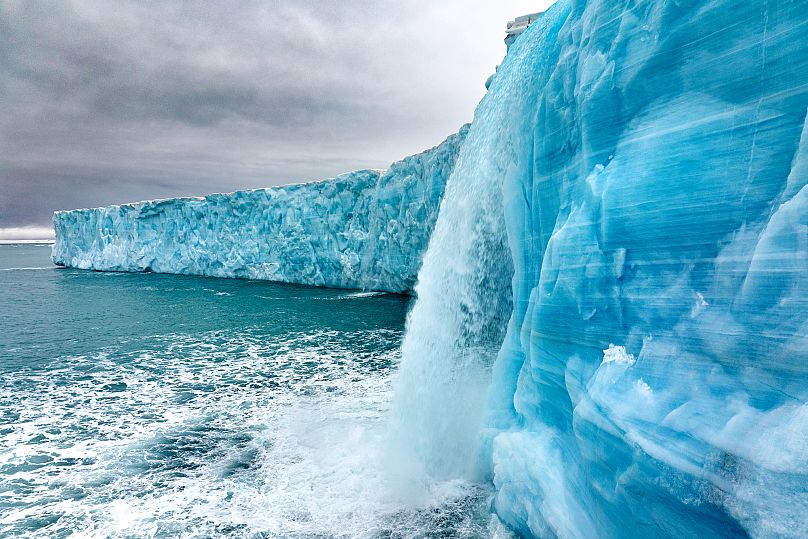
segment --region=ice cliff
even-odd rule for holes
[[[348,173],[330,180],[272,188],[211,195],[200,198],[178,198],[91,209],[56,212],[53,221],[56,239],[52,252],[55,264],[85,269],[116,271],[138,271],[260,279],[324,286],[406,292],[412,288],[437,215],[447,180],[468,127],[464,127],[437,147],[394,163],[387,172],[365,170]]]
[[[422,268],[405,341],[395,407],[394,442],[408,458],[408,470],[425,481],[490,477],[496,488],[495,509],[500,519],[522,536],[583,538],[634,537],[808,537],[808,66],[808,2],[801,0],[634,2],[562,0],[515,40],[480,106],[447,186],[444,203]]]
[[[467,134],[391,167],[386,174],[363,170],[324,182],[192,199],[182,199],[56,214],[55,262],[76,267],[264,278],[314,284],[400,291],[410,288],[427,242],[403,348],[391,429],[394,470],[424,486],[436,481],[491,479],[496,489],[494,507],[499,519],[522,536],[583,538],[652,537],[808,537],[808,30],[808,0],[705,0],[655,1],[561,0],[513,41]]]

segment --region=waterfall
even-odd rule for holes
[[[394,468],[411,483],[420,484],[457,479],[480,480],[488,469],[481,455],[480,435],[493,365],[504,339],[512,309],[513,263],[505,222],[503,182],[513,183],[531,175],[531,152],[540,69],[542,48],[521,46],[522,39],[512,47],[475,114],[473,124],[448,182],[438,219],[416,285],[417,300],[409,316],[393,410],[392,453],[396,461]],[[557,8],[531,27],[525,36],[546,33],[560,24],[565,10]]]

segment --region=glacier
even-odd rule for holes
[[[194,198],[177,198],[89,209],[54,212],[55,241],[52,253],[54,263],[63,266],[104,271],[150,272],[269,280],[310,285],[407,293],[411,290],[438,213],[447,180],[469,126],[465,126],[436,147],[392,164],[388,171],[362,170],[343,174],[334,179]]]
[[[676,537],[808,537],[808,44],[808,2],[801,0],[637,2],[561,0],[513,42],[479,107],[447,187],[444,201],[416,286],[417,299],[408,322],[393,414],[392,439],[409,473],[420,482],[457,479],[494,481],[497,517],[520,536],[585,538]]]
[[[707,0],[651,1],[561,0],[511,42],[470,127],[437,148],[393,165],[388,172],[358,171],[323,182],[191,199],[177,199],[55,214],[54,262],[82,268],[259,278],[328,286],[416,292],[417,299],[408,318],[390,423],[390,470],[398,486],[460,480],[492,482],[496,517],[520,536],[576,538],[715,537],[808,537],[808,0]]]

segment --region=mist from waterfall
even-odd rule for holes
[[[518,41],[510,50],[479,107],[447,187],[438,218],[416,285],[417,301],[409,314],[393,408],[391,453],[400,482],[416,489],[451,480],[482,481],[489,471],[486,459],[480,458],[485,446],[480,432],[484,424],[492,367],[505,337],[512,310],[513,262],[504,219],[503,182],[513,183],[531,175],[533,131],[538,84],[546,65],[539,59],[546,53],[535,47],[520,47]],[[562,22],[565,9],[554,9],[528,31],[546,33]]]

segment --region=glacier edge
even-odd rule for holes
[[[340,175],[334,179],[193,198],[178,198],[54,213],[53,223],[56,237],[52,253],[54,263],[63,266],[104,271],[151,272],[269,280],[310,285],[408,293],[412,288],[437,215],[447,179],[469,126],[465,126],[436,147],[394,163],[387,171],[361,170]]]

